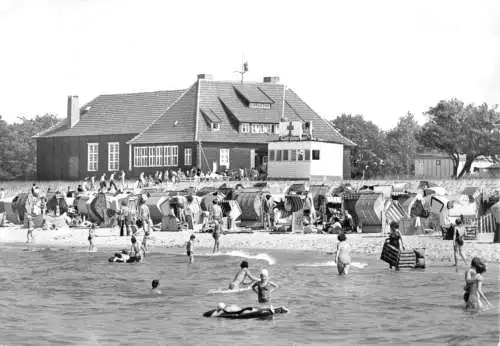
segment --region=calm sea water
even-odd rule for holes
[[[348,277],[338,277],[336,267],[325,265],[331,258],[323,253],[305,252],[245,251],[250,257],[250,268],[256,275],[264,266],[270,270],[271,280],[282,286],[272,296],[274,306],[286,305],[292,311],[269,320],[224,320],[201,317],[203,312],[216,307],[218,302],[235,303],[243,307],[257,305],[255,294],[249,291],[236,294],[208,294],[212,290],[226,287],[238,268],[243,253],[233,252],[229,255],[208,256],[208,250],[200,249],[193,265],[188,266],[180,249],[155,249],[142,264],[111,264],[106,261],[114,250],[101,249],[91,255],[81,248],[62,249],[20,245],[3,245],[0,250],[0,345],[143,345],[198,345],[242,344],[249,345],[336,344],[446,344],[497,345],[499,340],[499,296],[498,265],[489,265],[484,287],[489,300],[498,308],[475,314],[463,311],[463,267],[458,274],[449,265],[429,266],[425,271],[403,272],[389,272],[383,262],[374,257],[357,257],[352,260],[367,264],[366,268],[353,268]],[[149,289],[153,278],[159,278],[163,295],[151,295]]]

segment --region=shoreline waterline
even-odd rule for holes
[[[226,234],[221,237],[221,252],[240,251],[291,250],[313,252],[335,252],[338,236],[330,234],[274,234],[258,231],[253,233],[244,233]],[[55,230],[34,230],[34,242],[30,244],[53,247],[80,247],[84,248],[88,246],[88,230],[84,228],[63,228]],[[441,237],[428,235],[403,236],[403,241],[406,248],[425,248],[425,255],[428,262],[453,262],[453,249],[452,241],[442,240]],[[493,234],[481,234],[477,240],[466,241],[462,250],[467,260],[477,255],[487,262],[494,263],[500,263],[500,245],[492,242]],[[351,253],[379,257],[386,236],[381,234],[367,234],[358,233],[347,235],[347,241],[351,248]],[[183,248],[193,231],[181,231],[179,232],[152,232],[150,246],[154,248]],[[126,248],[130,246],[130,237],[125,236],[121,237],[116,229],[108,228],[99,228],[96,232],[97,236],[95,243],[96,248],[115,249]],[[0,244],[17,243],[26,243],[26,229],[17,225],[9,227],[0,228]],[[213,247],[213,239],[210,233],[194,233],[196,237],[195,249],[202,249],[210,252]]]

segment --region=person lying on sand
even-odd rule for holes
[[[242,261],[240,265],[240,268],[229,287],[230,290],[238,289],[242,284],[244,285],[251,284],[258,281],[260,280],[256,278],[249,272],[248,266],[249,268],[249,265],[247,261]],[[248,283],[244,282],[246,278],[250,279],[252,281]]]

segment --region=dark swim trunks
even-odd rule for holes
[[[192,252],[188,250],[187,252],[187,256],[191,256],[191,254]]]

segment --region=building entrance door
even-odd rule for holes
[[[73,156],[69,157],[69,178],[72,179],[78,179],[79,177],[79,157],[77,156]]]

